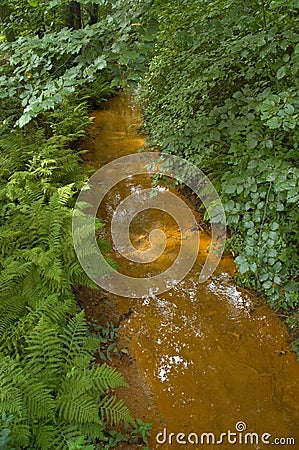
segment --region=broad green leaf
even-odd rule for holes
[[[250,149],[254,149],[257,145],[258,143],[257,139],[253,138],[250,138],[248,141],[248,145]]]
[[[224,187],[224,192],[228,193],[229,194],[234,193],[236,191],[237,187],[236,185],[230,184],[226,184]]]
[[[272,281],[268,280],[263,283],[263,288],[266,289],[266,290],[271,288],[272,286]]]
[[[294,106],[288,103],[287,103],[284,108],[284,109],[287,113],[288,114],[290,115],[294,113],[295,109]]]
[[[28,113],[24,113],[20,118],[17,123],[21,129],[23,127],[30,122],[32,118],[30,114]]]
[[[270,129],[276,129],[280,127],[281,125],[281,119],[276,117],[272,117],[272,118],[266,121],[266,123]]]
[[[277,79],[279,80],[283,78],[286,74],[286,66],[281,66],[278,70],[276,74]]]
[[[94,61],[94,65],[95,69],[100,70],[105,69],[103,68],[107,67],[107,62],[104,56],[100,56]]]

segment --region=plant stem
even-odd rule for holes
[[[264,0],[261,0],[262,7],[263,21],[263,26],[265,30],[266,32],[267,30],[267,24],[266,15],[265,4]]]

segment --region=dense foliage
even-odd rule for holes
[[[106,364],[98,365],[94,364],[96,350],[100,349],[101,339],[88,331],[83,311],[78,312],[71,288],[79,284],[90,285],[89,281],[78,263],[73,249],[71,228],[72,212],[76,194],[86,178],[80,162],[80,151],[73,145],[85,134],[90,121],[85,103],[78,103],[78,96],[64,100],[60,108],[53,112],[44,114],[23,130],[10,130],[10,119],[2,117],[2,136],[0,140],[1,173],[0,182],[1,214],[0,218],[1,258],[0,332],[1,336],[0,357],[0,381],[1,391],[0,414],[13,415],[10,421],[11,445],[21,448],[27,446],[44,449],[68,448],[68,442],[82,436],[104,440],[105,426],[131,420],[130,413],[122,401],[109,394],[109,390],[127,384],[121,375]],[[15,112],[3,110],[3,114]],[[108,246],[101,240],[100,245]]]
[[[14,34],[19,38],[11,42],[3,43],[0,47],[0,51],[8,64],[0,65],[0,98],[6,99],[17,96],[21,99],[23,112],[18,122],[21,127],[42,112],[53,108],[60,103],[65,95],[74,92],[75,88],[95,80],[102,71],[108,72],[114,86],[119,86],[128,81],[136,82],[144,72],[146,55],[152,45],[155,22],[150,13],[150,0],[143,1],[120,0],[116,1],[106,0],[82,0],[82,8],[97,5],[97,14],[94,23],[84,20],[84,14],[80,12],[78,27],[67,26],[69,21],[65,14],[66,3],[61,0],[55,0],[48,2],[40,2],[29,16],[23,16],[22,28],[14,27]],[[13,0],[8,3],[16,15],[20,10],[20,3]],[[41,15],[45,17],[52,17],[52,21],[44,20],[42,30],[38,22]],[[3,33],[7,32],[7,28],[12,22],[2,22]],[[60,17],[66,18],[63,22]]]
[[[85,85],[93,83],[92,102],[99,103],[116,86],[138,81],[147,70],[146,63],[155,38],[157,17],[160,29],[154,54],[143,87],[144,118],[151,145],[187,158],[209,174],[222,196],[231,232],[229,247],[235,253],[240,282],[265,294],[273,307],[296,309],[298,302],[298,211],[298,92],[299,45],[296,30],[298,23],[298,6],[296,0],[209,0],[94,0],[68,1],[10,0],[1,4],[0,85],[1,127],[0,150],[0,236],[1,240],[0,349],[0,413],[3,427],[0,438],[1,448],[72,449],[83,447],[87,436],[103,443],[102,448],[110,448],[122,439],[118,433],[105,436],[105,425],[131,421],[130,413],[122,401],[116,400],[109,390],[127,384],[123,378],[106,364],[95,365],[95,352],[102,341],[90,332],[82,312],[78,311],[73,294],[73,286],[90,283],[76,260],[71,239],[71,217],[75,198],[86,177],[82,170],[78,142],[85,134],[90,122],[83,98],[91,97]],[[148,431],[147,425],[136,422],[136,429],[145,438]],[[99,238],[99,245],[108,249],[107,244]]]
[[[298,195],[299,180],[298,155],[298,73],[299,63],[298,22],[298,2],[291,0],[283,1],[212,0],[199,2],[194,0],[165,1],[156,0],[160,27],[155,52],[144,85],[143,102],[145,124],[151,146],[159,146],[163,152],[178,154],[192,161],[210,176],[222,197],[231,234],[228,245],[235,255],[239,282],[266,295],[271,305],[286,310],[298,306]]]
[[[25,0],[10,0],[1,4],[0,17],[0,104],[1,108],[0,167],[0,235],[1,239],[0,350],[0,418],[2,414],[1,448],[60,449],[85,447],[86,439],[95,441],[97,448],[110,448],[122,440],[134,442],[141,436],[145,444],[149,426],[141,421],[134,422],[127,407],[110,392],[117,387],[127,385],[122,376],[106,364],[95,364],[95,355],[101,356],[103,340],[90,332],[83,313],[78,311],[72,290],[78,285],[92,285],[77,261],[72,242],[72,213],[76,196],[87,176],[82,167],[78,142],[86,133],[90,124],[86,101],[96,106],[127,80],[136,81],[145,70],[145,55],[152,46],[153,36],[145,24],[152,24],[147,9],[149,1],[111,0],[54,1]],[[131,424],[128,435],[106,430],[107,426],[124,423]],[[103,252],[109,246],[100,236],[98,242]],[[97,221],[98,232],[102,224]]]

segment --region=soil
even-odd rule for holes
[[[140,418],[147,423],[152,423],[154,429],[159,429],[165,425],[163,418],[158,408],[152,391],[150,386],[140,370],[136,362],[133,351],[130,347],[130,338],[126,335],[124,324],[134,311],[125,307],[122,301],[122,307],[116,297],[100,290],[83,287],[76,289],[76,297],[80,308],[84,309],[87,321],[95,323],[105,327],[108,323],[112,323],[115,327],[119,327],[119,338],[115,344],[119,350],[124,348],[128,350],[128,354],[124,354],[120,359],[118,356],[113,357],[111,361],[106,362],[121,373],[129,384],[129,387],[123,387],[118,389],[116,394],[119,399],[124,399],[131,412],[134,419]],[[117,446],[117,450],[131,450],[144,447],[144,445],[130,445],[125,443]],[[104,362],[99,359],[99,363]]]

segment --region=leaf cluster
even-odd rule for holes
[[[201,1],[155,1],[159,11],[160,30],[148,73],[144,81],[141,101],[143,105],[145,127],[152,148],[159,146],[163,152],[177,154],[191,161],[211,177],[222,198],[232,236],[227,246],[237,255],[236,261],[240,282],[265,294],[272,306],[285,309],[294,308],[298,305],[298,232],[296,226],[298,222],[298,78],[299,60],[298,25],[298,3],[293,1]]]
[[[99,5],[104,7],[105,15],[98,13],[98,21],[91,25],[87,24],[79,29],[62,28],[46,29],[40,34],[36,34],[34,29],[12,42],[0,44],[0,55],[6,56],[6,63],[0,66],[0,98],[4,99],[18,97],[21,101],[21,115],[18,119],[18,124],[21,128],[42,112],[51,110],[78,87],[95,82],[101,74],[109,75],[111,86],[123,86],[128,82],[137,83],[146,70],[147,55],[152,49],[156,27],[154,16],[149,7],[153,3],[149,0],[134,2],[130,0],[107,1]],[[60,8],[63,2],[51,2],[51,9]]]

